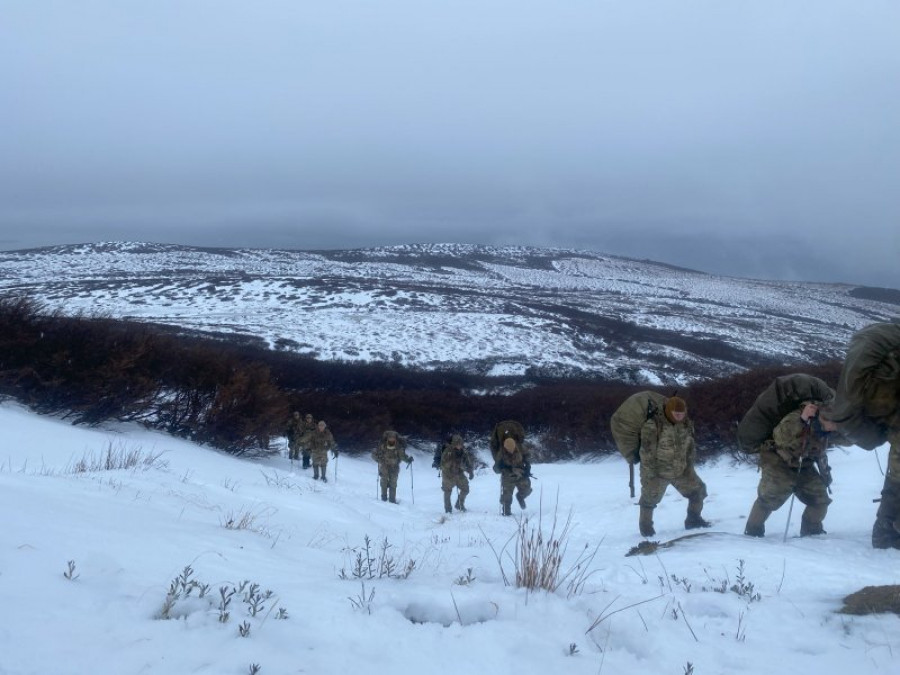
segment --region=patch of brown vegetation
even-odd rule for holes
[[[900,585],[886,585],[882,586],[868,586],[845,597],[844,604],[839,613],[855,615],[864,615],[890,612],[900,615]]]

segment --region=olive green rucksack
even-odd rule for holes
[[[821,379],[805,374],[793,374],[778,377],[760,394],[738,425],[737,434],[739,449],[746,453],[760,453],[762,444],[771,439],[774,429],[787,414],[795,410],[805,401],[814,401],[822,403],[830,403],[834,397],[834,391]]]
[[[490,445],[492,456],[496,463],[498,454],[504,440],[508,437],[512,437],[520,447],[523,445],[525,436],[524,428],[519,422],[512,420],[509,420],[498,423],[495,427],[490,438]]]
[[[839,424],[842,434],[861,447],[871,450],[886,442],[890,428],[900,428],[900,323],[879,323],[870,325],[854,334],[849,343],[846,357],[839,380],[831,418]]]
[[[639,453],[641,440],[640,436],[641,428],[647,420],[655,416],[665,405],[666,397],[656,392],[650,391],[642,391],[628,397],[611,416],[610,427],[613,438],[619,451],[631,465],[640,461]]]

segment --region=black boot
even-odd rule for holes
[[[451,495],[449,491],[444,491],[444,505],[445,513],[452,513],[451,499]],[[457,500],[457,508],[459,503]]]
[[[502,503],[502,515],[505,516],[511,516],[511,502],[504,502],[506,503]]]
[[[886,477],[882,491],[882,495],[872,532],[872,547],[879,549],[891,548],[900,549],[900,532],[897,527],[900,510],[900,498],[897,493],[899,489],[890,479]]]
[[[765,537],[765,522],[771,513],[771,511],[761,505],[757,498],[753,505],[745,526],[745,530],[744,534],[748,536]]]
[[[517,494],[517,501],[521,509],[525,509],[526,508],[526,504],[525,499],[521,494]]]
[[[827,511],[827,505],[814,505],[806,507],[801,517],[800,537],[809,536],[827,534],[823,527],[823,521]]]
[[[645,537],[655,536],[655,531],[653,523],[653,508],[644,507],[640,507],[639,524],[639,530],[641,535]]]

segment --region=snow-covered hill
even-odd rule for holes
[[[852,616],[838,613],[843,597],[867,585],[897,584],[900,551],[871,549],[870,531],[882,478],[874,455],[855,448],[831,450],[835,490],[824,537],[797,538],[801,506],[795,503],[787,542],[782,541],[789,510],[787,504],[769,519],[766,539],[741,535],[758,479],[755,467],[722,462],[698,468],[710,491],[704,515],[715,522],[709,533],[646,556],[625,557],[638,541],[636,500],[628,498],[626,462],[616,455],[595,463],[535,465],[535,491],[525,510],[508,519],[498,515],[499,478],[486,468],[472,480],[467,513],[443,514],[440,482],[430,464],[430,448],[410,450],[417,461],[401,474],[398,506],[377,500],[374,463],[364,455],[331,461],[326,485],[277,456],[254,462],[134,427],[80,429],[0,403],[0,509],[6,516],[0,539],[0,670],[3,675],[164,675],[193,673],[238,675],[279,673],[424,675],[475,672],[522,675],[555,672],[577,675],[663,673],[678,675],[793,673],[883,675],[900,669],[900,619],[894,615]],[[515,535],[520,517],[527,517],[526,530],[557,539],[571,518],[559,576],[571,572],[555,592],[530,592],[503,581],[515,579]],[[659,540],[684,535],[685,501],[672,489],[655,512]],[[354,578],[368,536],[375,578]],[[141,459],[133,469],[103,467],[109,452]],[[223,618],[221,588],[227,594],[245,580],[260,587],[233,595]],[[395,573],[379,575],[383,550]],[[209,586],[202,599],[193,581]],[[412,574],[398,578],[414,560]]]
[[[362,250],[305,252],[287,250],[202,248],[140,243],[107,243],[0,252],[0,291],[28,293],[55,310],[104,314],[176,326],[189,330],[249,336],[272,347],[327,360],[396,363],[424,369],[459,369],[493,375],[547,374],[588,376],[649,384],[681,382],[708,376],[721,376],[754,365],[793,363],[841,358],[850,334],[868,323],[888,320],[897,315],[898,305],[867,299],[853,285],[775,282],[715,276],[659,264],[575,250],[489,247],[462,245],[414,245]]]

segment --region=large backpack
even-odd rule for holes
[[[793,374],[778,377],[758,396],[739,424],[737,434],[739,448],[746,453],[760,453],[762,444],[771,439],[774,429],[787,414],[797,409],[805,401],[828,403],[834,399],[834,391],[821,379],[805,374]]]
[[[610,425],[613,438],[619,451],[628,462],[632,464],[638,462],[641,439],[641,428],[647,420],[655,416],[665,405],[666,397],[656,392],[650,391],[642,391],[628,397],[611,416]]]
[[[880,323],[868,326],[852,336],[839,380],[833,409],[830,415],[835,422],[839,423],[841,432],[859,446],[871,450],[886,442],[890,428],[900,428],[900,323]]]
[[[498,454],[506,437],[513,437],[519,446],[523,446],[525,435],[524,429],[519,422],[512,420],[509,420],[498,423],[495,427],[490,438],[490,446],[493,458],[496,463]]]

